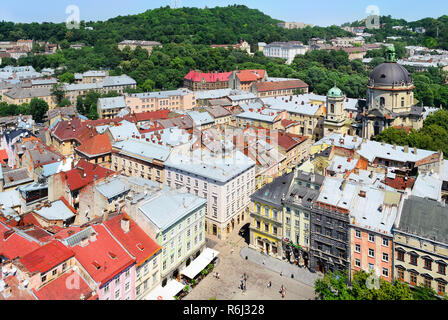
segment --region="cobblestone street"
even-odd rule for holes
[[[217,242],[207,239],[207,246],[220,251],[218,266],[213,270],[220,273],[220,281],[211,274],[201,281],[184,300],[208,300],[212,299],[223,300],[283,300],[279,291],[282,284],[286,289],[286,295],[285,300],[305,300],[314,299],[314,291],[313,284],[318,275],[280,260],[265,256],[249,248],[243,237],[239,236],[238,230],[234,230],[232,235],[225,241]],[[247,285],[247,290],[244,294],[239,287],[241,278],[244,273],[248,276]],[[267,289],[267,285],[270,280],[272,283],[272,287]],[[294,279],[290,276],[294,273]],[[279,275],[282,270],[283,276]],[[244,259],[247,255],[248,259]],[[263,259],[265,263],[263,266]]]

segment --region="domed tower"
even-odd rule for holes
[[[385,57],[386,61],[374,68],[369,77],[367,88],[367,100],[368,110],[377,109],[396,113],[405,112],[409,112],[414,101],[413,91],[414,87],[412,78],[409,72],[402,66],[396,62],[395,51],[394,47],[391,46],[387,48]]]
[[[370,74],[367,87],[367,106],[368,110],[363,114],[363,137],[369,139],[375,136],[388,127],[395,126],[412,128],[417,130],[423,126],[423,107],[414,106],[414,96],[413,91],[414,87],[412,78],[409,72],[402,66],[396,63],[395,50],[392,46],[386,49],[385,62],[377,66]]]
[[[346,133],[344,127],[346,120],[346,116],[344,110],[344,103],[345,97],[342,91],[337,87],[335,86],[328,91],[326,101],[326,112],[324,124],[324,136],[335,132],[342,133]]]

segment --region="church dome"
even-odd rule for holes
[[[333,98],[339,98],[343,97],[343,94],[341,90],[335,86],[335,87],[332,88],[328,91],[327,96]]]
[[[408,70],[399,64],[395,62],[386,62],[381,64],[374,68],[369,77],[369,86],[408,86],[413,83],[412,78]]]

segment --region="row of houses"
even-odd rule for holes
[[[313,145],[310,158],[294,171],[278,178],[255,193],[251,198],[251,247],[273,256],[291,261],[308,268],[313,272],[344,271],[352,277],[358,271],[375,272],[377,276],[387,281],[400,280],[412,286],[423,285],[431,287],[440,295],[445,295],[448,278],[444,272],[448,257],[447,244],[444,237],[448,214],[443,196],[446,176],[446,165],[442,153],[383,144],[350,136],[333,134]]]

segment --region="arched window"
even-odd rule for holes
[[[380,97],[380,106],[383,107],[385,106],[385,98],[384,97]]]
[[[331,104],[330,108],[330,112],[333,113],[335,112],[335,108],[334,104]]]

